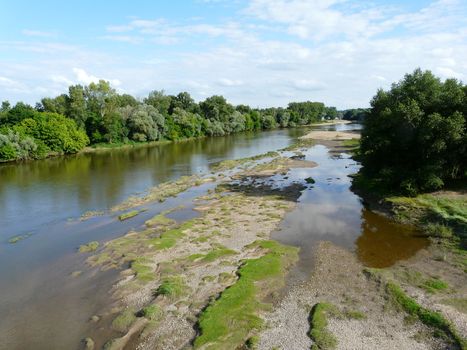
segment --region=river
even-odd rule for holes
[[[140,194],[152,186],[185,175],[208,173],[211,165],[222,160],[248,157],[287,147],[310,128],[297,128],[202,139],[161,145],[109,150],[72,156],[0,166],[0,320],[0,349],[79,349],[80,339],[94,328],[88,317],[99,312],[110,299],[109,290],[118,273],[113,270],[104,272],[88,268],[82,255],[75,253],[78,246],[92,240],[103,241],[119,236],[142,225],[146,219],[163,210],[192,202],[193,198],[207,191],[212,184],[199,186],[166,201],[149,206],[147,212],[128,222],[119,222],[112,213],[85,221],[78,220],[79,216],[88,210],[106,210],[132,195]],[[310,271],[313,247],[318,240],[327,239],[355,251],[361,260],[369,266],[387,266],[400,259],[407,258],[426,245],[408,228],[394,225],[384,218],[366,210],[357,196],[351,192],[349,174],[358,170],[359,165],[347,155],[331,154],[326,146],[317,144],[305,152],[305,158],[319,163],[318,167],[310,169],[293,169],[289,175],[290,181],[313,177],[317,182],[303,192],[296,209],[287,215],[280,228],[272,237],[284,243],[301,246],[301,258],[298,267],[299,275],[303,277]],[[346,130],[359,129],[358,124],[316,127],[322,130]],[[14,244],[7,242],[12,236],[25,234],[29,237]],[[184,218],[194,214],[189,204],[183,214]],[[72,277],[78,270],[81,278]]]

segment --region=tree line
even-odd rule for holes
[[[325,119],[335,119],[340,115],[335,107],[326,107],[322,102],[292,102],[285,108],[254,109],[245,105],[232,105],[222,96],[211,96],[198,103],[186,92],[182,92],[177,95],[167,95],[162,91],[152,91],[146,98],[138,99],[128,94],[120,94],[107,82],[102,80],[97,83],[92,83],[87,86],[77,85],[69,86],[68,93],[52,98],[44,98],[34,107],[18,101],[13,107],[7,100],[3,102],[0,111],[0,162],[21,159],[39,159],[50,155],[75,153],[87,146],[105,143],[114,144],[168,140],[172,141],[205,136],[220,136],[243,131],[252,131],[291,127],[310,124]]]
[[[467,86],[455,79],[448,79],[443,82],[429,71],[417,69],[411,74],[407,74],[400,82],[393,84],[389,91],[379,90],[372,100],[370,109],[365,119],[360,148],[360,158],[363,166],[362,173],[376,185],[394,191],[400,191],[410,195],[439,189],[449,182],[467,180]]]

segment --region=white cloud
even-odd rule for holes
[[[235,87],[240,86],[244,84],[241,80],[235,80],[224,78],[220,79],[217,82],[219,85],[227,87]]]
[[[22,30],[22,34],[28,36],[36,37],[40,37],[47,38],[56,36],[56,33],[43,31],[27,29],[23,29],[25,30]]]
[[[243,11],[218,23],[201,19],[173,22],[165,19],[131,18],[125,23],[102,28],[102,33],[96,33],[96,38],[108,40],[102,47],[94,50],[69,43],[47,42],[38,37],[35,42],[19,41],[0,41],[0,52],[22,52],[28,59],[12,61],[0,56],[0,76],[20,82],[27,93],[10,93],[14,84],[4,80],[0,82],[0,94],[8,98],[28,99],[33,103],[45,94],[51,95],[64,92],[69,82],[85,84],[112,76],[114,86],[123,81],[126,92],[141,96],[154,89],[164,89],[171,94],[186,90],[199,100],[213,94],[223,94],[234,103],[247,103],[253,106],[286,105],[289,101],[310,100],[320,101],[342,108],[366,106],[378,87],[386,88],[415,68],[430,69],[442,78],[453,77],[464,79],[467,75],[467,25],[460,20],[466,16],[466,6],[459,1],[449,0],[434,1],[419,10],[405,11],[400,8],[368,5],[349,0],[251,0]],[[112,54],[105,51],[109,46]]]
[[[118,79],[114,79],[98,78],[98,77],[88,73],[83,69],[81,68],[73,68],[72,70],[75,75],[75,78],[77,82],[83,84],[88,85],[91,83],[96,83],[100,80],[104,80],[109,81],[113,86],[117,87],[121,85],[121,83]]]

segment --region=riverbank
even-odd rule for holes
[[[183,139],[171,141],[172,140],[166,140],[147,142],[140,142],[120,143],[116,144],[108,143],[98,144],[86,147],[77,154],[83,154],[109,150],[115,149],[119,149],[132,148],[156,146],[160,145],[164,145],[172,143],[180,143],[194,140],[198,139],[202,139],[209,138],[210,136],[206,136],[202,136],[202,137]],[[341,120],[333,120],[329,121],[316,123],[300,126],[294,128],[309,127],[325,126],[342,125],[351,124],[353,121]],[[211,136],[212,138],[217,136]]]
[[[357,249],[355,253],[324,241],[319,243],[315,249],[314,268],[310,279],[293,287],[271,313],[265,313],[267,328],[261,333],[258,349],[356,349],[410,349],[466,349],[467,319],[467,304],[466,251],[462,248],[465,232],[467,202],[465,193],[437,193],[414,198],[394,197],[383,199],[374,194],[368,197],[360,191],[366,202],[395,221],[416,226],[421,234],[429,236],[432,243],[412,257],[404,259],[384,268],[369,268],[355,258],[362,253]]]

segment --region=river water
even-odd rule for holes
[[[111,150],[87,154],[0,166],[0,349],[76,349],[80,347],[80,340],[95,328],[88,318],[99,312],[110,298],[109,290],[119,271],[104,272],[88,268],[84,262],[85,256],[76,253],[76,247],[92,240],[105,241],[140,227],[146,219],[162,211],[185,203],[184,218],[194,214],[190,209],[191,200],[207,191],[213,184],[207,184],[194,188],[164,202],[148,206],[148,211],[131,220],[119,222],[112,213],[82,222],[75,219],[88,210],[106,210],[131,195],[140,194],[152,186],[185,175],[208,173],[211,165],[219,161],[252,156],[286,147],[310,129],[298,128],[188,141],[163,145]],[[332,152],[324,145],[318,144],[304,152],[306,159],[315,161],[320,166],[310,169],[292,169],[284,182],[301,181],[310,175],[317,182],[303,191],[296,209],[288,214],[273,238],[283,242],[301,247],[301,257],[298,270],[303,277],[310,271],[314,247],[319,240],[330,240],[354,251],[365,265],[379,267],[388,266],[400,259],[406,259],[428,244],[409,228],[395,225],[384,218],[366,210],[358,197],[350,189],[350,179],[347,175],[357,171],[359,166],[348,155]],[[359,129],[359,124],[317,127],[322,130],[346,130]],[[32,234],[27,238],[14,244],[7,243],[10,237],[22,234]],[[78,278],[70,276],[75,271],[83,271]]]

